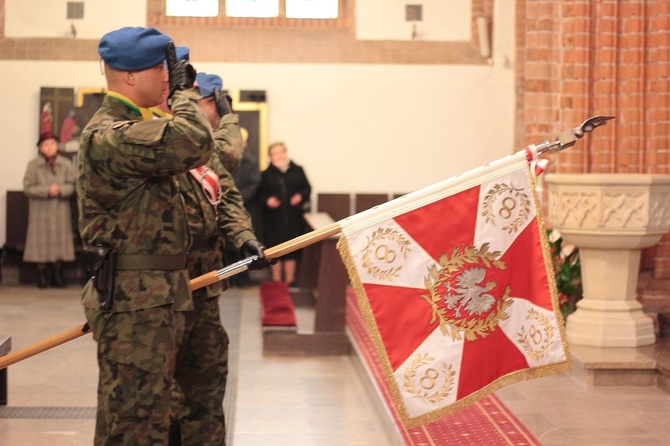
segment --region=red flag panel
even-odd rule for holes
[[[498,378],[512,372],[522,369],[529,368],[525,358],[515,345],[506,337],[502,330],[498,327],[485,338],[472,342],[468,342],[464,344],[461,366],[461,378],[459,382],[458,400],[481,389]]]
[[[479,187],[475,187],[427,205],[408,213],[395,217],[394,220],[435,259],[454,246],[472,244],[476,225],[478,203],[479,197]]]
[[[365,284],[364,287],[372,310],[378,325],[379,331],[388,355],[391,365],[394,370],[405,360],[436,327],[436,323],[430,325],[431,309],[429,305],[421,305],[424,300],[418,296],[426,290],[398,287],[390,287],[377,285]]]

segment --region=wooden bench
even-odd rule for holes
[[[304,248],[298,278],[300,289],[290,291],[296,307],[313,306],[315,311],[313,330],[299,330],[287,328],[263,327],[263,354],[316,355],[343,355],[351,353],[351,346],[345,331],[345,313],[346,291],[348,284],[348,277],[336,247],[340,235],[336,235]],[[333,219],[326,213],[305,214],[305,218],[311,230],[316,230],[333,223]]]
[[[0,370],[0,405],[7,405],[8,398],[7,393],[7,368]],[[0,335],[0,357],[7,355],[11,349],[11,337],[7,335]]]

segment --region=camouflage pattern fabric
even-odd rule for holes
[[[99,379],[98,394],[98,406],[94,444],[107,446],[120,445],[167,445],[169,422],[170,384],[173,379],[176,361],[177,343],[183,332],[183,313],[172,311],[171,306],[165,305],[132,312],[118,313],[101,312],[96,309],[86,309],[86,316],[98,346]]]
[[[223,410],[223,401],[228,373],[228,354],[229,338],[221,324],[218,298],[195,298],[194,302],[195,310],[180,313],[185,317],[184,334],[180,342],[175,379],[179,391],[173,391],[172,417],[179,421],[181,433],[181,445],[186,446],[215,446],[225,445],[226,428]]]
[[[218,157],[223,167],[231,172],[238,168],[241,164],[244,147],[239,126],[239,116],[234,113],[229,113],[220,118],[219,125],[214,133],[216,148],[214,155]]]
[[[131,108],[116,98],[108,96],[82,133],[77,166],[77,188],[79,212],[79,228],[84,245],[100,244],[114,247],[118,254],[155,254],[168,255],[185,254],[191,242],[181,198],[173,175],[178,175],[207,162],[214,148],[212,131],[206,117],[197,104],[197,89],[174,93],[173,102],[174,119],[157,119],[140,122]],[[191,307],[186,271],[133,270],[117,272],[115,293],[112,311],[119,312],[131,311],[171,303],[176,309]],[[86,296],[95,288],[87,287],[84,298],[85,303],[96,305],[96,296]]]
[[[247,240],[255,239],[250,218],[244,207],[241,196],[227,167],[222,164],[221,159],[227,159],[230,165],[239,165],[242,154],[242,141],[237,123],[238,117],[229,118],[230,114],[222,118],[219,126],[214,133],[215,137],[215,153],[206,165],[219,176],[219,183],[221,190],[221,201],[215,209],[207,200],[200,184],[190,173],[179,176],[180,191],[184,199],[189,229],[193,237],[206,237],[213,234],[219,234],[222,238],[214,249],[192,250],[189,254],[188,269],[190,276],[194,278],[223,267],[224,245],[231,242],[238,250]],[[194,297],[218,297],[226,288],[225,282],[220,281],[192,292]]]
[[[199,96],[196,90],[187,90],[173,95],[174,119],[139,120],[139,108],[109,94],[82,133],[77,165],[77,190],[80,216],[79,227],[84,244],[113,246],[119,254],[184,255],[191,243],[184,207],[174,176],[206,163],[214,148],[212,131],[207,119],[196,102]],[[98,295],[91,281],[86,284],[82,298],[88,322],[98,343],[99,379],[99,397],[95,445],[165,445],[168,438],[171,384],[173,380],[178,343],[183,333],[183,314],[174,311],[192,308],[187,270],[168,271],[154,270],[123,270],[116,273],[112,312],[102,313],[98,310]]]
[[[221,324],[217,297],[227,288],[224,280],[193,291],[195,309],[183,312],[186,320],[183,337],[180,343],[175,384],[173,391],[172,419],[179,422],[182,445],[225,445],[225,421],[222,407],[228,371],[228,337]],[[189,255],[188,270],[192,278],[223,267],[224,245],[229,242],[238,249],[248,240],[255,239],[249,216],[245,210],[241,196],[228,169],[222,164],[221,159],[226,159],[233,165],[242,158],[242,141],[236,117],[232,120],[229,114],[221,119],[219,127],[215,130],[216,156],[212,156],[207,166],[218,174],[221,191],[221,202],[214,208],[207,199],[199,182],[190,174],[181,175],[179,180],[180,190],[185,201],[190,231],[194,237],[206,237],[212,234],[219,235],[219,240],[214,249],[192,250]]]

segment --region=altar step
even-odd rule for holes
[[[574,345],[570,345],[573,362],[572,376],[579,382],[588,387],[623,386],[655,386],[670,394],[670,337],[659,337],[655,344],[642,347],[610,347],[604,348]]]
[[[579,382],[588,387],[621,386],[655,386],[670,393],[670,279],[653,278],[650,272],[642,271],[639,276],[637,292],[645,314],[653,319],[657,341],[654,345],[642,347],[590,347],[570,344],[570,349],[573,360],[572,376]]]

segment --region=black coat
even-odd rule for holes
[[[259,200],[263,211],[264,243],[268,248],[299,236],[305,233],[305,225],[303,213],[309,209],[311,186],[302,168],[291,161],[288,170],[284,173],[271,164],[261,175],[261,183],[259,187]],[[267,206],[267,200],[272,196],[277,197],[281,203],[279,207],[272,209]],[[296,206],[290,206],[290,197],[297,193],[302,196],[302,201]]]
[[[245,207],[251,218],[254,229],[257,234],[259,233],[258,219],[259,215],[257,194],[261,179],[261,173],[259,170],[257,160],[246,150],[244,150],[240,167],[233,171],[232,174],[236,186],[242,196]]]

